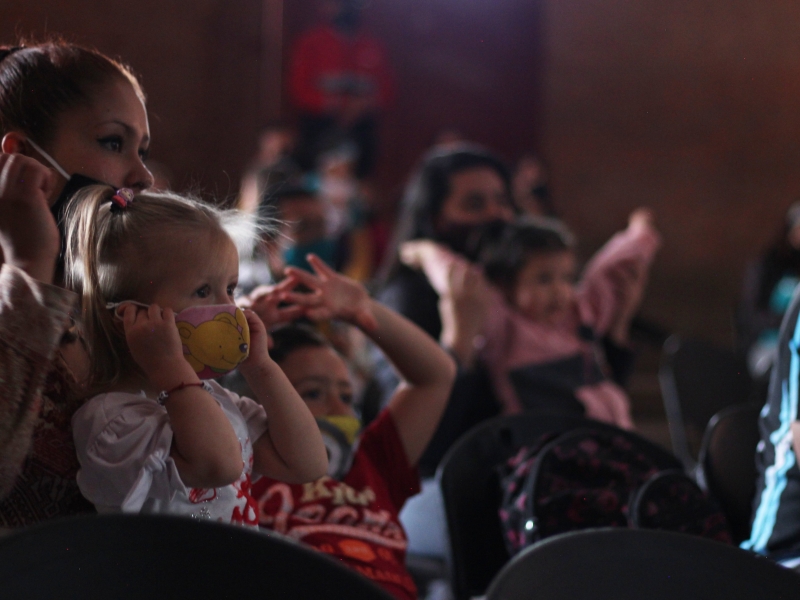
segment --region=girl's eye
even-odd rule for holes
[[[234,284],[227,287],[227,293],[229,297],[234,297],[237,287],[238,286]]]
[[[99,143],[105,148],[111,151],[118,153],[122,151],[123,144],[123,140],[121,136],[115,135],[111,135],[98,139]]]
[[[140,158],[142,161],[146,161],[148,159],[150,151],[149,148],[143,148],[145,149],[140,149],[138,153]]]
[[[210,288],[207,284],[197,290],[195,293],[196,296],[200,298],[206,298],[209,296],[210,292]]]
[[[352,393],[341,393],[340,396],[341,402],[347,405],[351,405],[353,401],[353,397]]]

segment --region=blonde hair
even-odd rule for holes
[[[123,330],[106,303],[133,300],[149,303],[155,282],[162,279],[164,256],[170,256],[172,246],[177,252],[183,239],[181,232],[196,237],[208,232],[213,240],[234,239],[239,232],[253,229],[242,224],[252,218],[236,210],[222,209],[196,199],[170,192],[139,192],[127,208],[120,208],[110,201],[116,190],[108,186],[98,185],[82,189],[71,200],[65,215],[67,236],[65,269],[67,287],[80,294],[82,321],[92,363],[89,386],[92,391],[106,389],[119,381],[122,375],[140,374],[138,367],[129,355]]]

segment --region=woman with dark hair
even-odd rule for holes
[[[412,178],[405,192],[395,244],[396,249],[404,242],[417,239],[433,239],[472,261],[476,260],[482,241],[489,230],[513,219],[517,211],[511,200],[509,171],[501,160],[486,150],[477,146],[464,145],[442,151],[435,151],[424,158],[420,168]],[[458,280],[458,292],[449,298],[440,298],[422,272],[403,266],[395,252],[378,297],[380,301],[411,320],[449,349],[457,359],[475,354],[464,350],[476,342],[488,298],[486,285],[477,266],[451,274]],[[448,406],[439,428],[419,464],[423,475],[431,476],[445,452],[458,437],[474,425],[498,412],[486,371],[479,365],[461,361],[459,371]],[[388,364],[381,362],[376,372],[383,389],[394,389],[396,377]]]
[[[4,261],[0,270],[0,498],[0,526],[16,527],[92,509],[80,495],[75,479],[78,466],[69,422],[76,407],[85,354],[72,325],[71,315],[76,307],[76,296],[61,287],[59,254],[61,243],[57,223],[70,196],[82,186],[100,181],[118,188],[144,189],[152,185],[152,176],[144,164],[150,140],[144,93],[129,68],[95,51],[58,41],[25,47],[0,47],[0,245]]]

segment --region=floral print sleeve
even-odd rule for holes
[[[30,448],[33,431],[41,405],[41,393],[46,377],[53,367],[53,360],[63,334],[70,324],[69,314],[76,302],[75,294],[58,287],[41,283],[15,267],[3,264],[0,270],[0,498],[12,489]]]

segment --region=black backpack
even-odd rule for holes
[[[560,434],[545,434],[535,444],[521,448],[517,454],[499,467],[503,496],[499,513],[506,546],[511,556],[532,543],[555,534],[594,527],[627,527],[661,529],[698,535],[732,544],[730,531],[723,513],[673,461],[666,461],[635,436],[624,431],[613,432],[589,429],[577,429]]]

